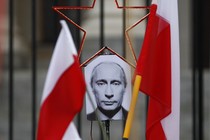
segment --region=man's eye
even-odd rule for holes
[[[122,83],[120,82],[113,82],[112,84],[116,86],[120,85]]]
[[[99,86],[102,86],[106,84],[107,83],[102,82],[99,82],[95,83]]]

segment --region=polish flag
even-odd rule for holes
[[[146,30],[145,37],[140,55],[137,64],[136,71],[136,75],[141,76],[142,80],[141,79],[140,91],[141,91],[149,96],[149,102],[147,118],[146,131],[146,140],[179,140],[179,135],[180,101],[180,63],[179,48],[178,21],[177,0],[153,0],[152,4],[150,8],[150,13]]]
[[[51,61],[46,80],[43,93],[41,104],[40,114],[38,128],[37,140],[81,140],[75,127],[72,121],[76,114],[81,111],[83,104],[83,100],[86,89],[84,78],[78,62],[77,54],[73,40],[71,34],[65,21],[61,21],[62,28],[55,47]]]

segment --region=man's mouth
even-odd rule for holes
[[[114,104],[114,103],[118,103],[115,101],[102,101],[105,105],[110,106]]]

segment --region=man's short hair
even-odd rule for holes
[[[92,88],[93,88],[93,82],[94,74],[97,68],[102,64],[114,64],[118,66],[122,71],[122,77],[124,84],[125,89],[127,85],[127,83],[126,76],[124,70],[118,63],[112,62],[102,62],[100,63],[94,67],[94,68],[91,74],[91,79],[90,83]]]

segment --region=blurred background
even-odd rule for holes
[[[91,6],[93,0],[59,0],[55,1],[43,0],[22,0],[21,2],[10,0],[1,0],[0,9],[0,140],[26,140],[35,139],[36,129],[38,120],[41,97],[49,63],[60,29],[59,19],[64,19],[52,10],[52,6],[70,5],[68,6],[86,5]],[[181,82],[180,135],[180,140],[210,140],[210,85],[209,87],[210,79],[210,27],[209,29],[210,20],[207,15],[210,11],[210,2],[202,0],[198,1],[194,0],[178,0],[180,49]],[[125,40],[124,30],[149,12],[144,9],[123,10],[117,9],[114,0],[97,0],[94,9],[77,11],[78,10],[65,11],[66,15],[78,24],[82,26],[87,32],[87,38],[86,38],[80,61],[83,62],[94,54],[101,48],[107,46],[115,51],[132,63],[134,62],[131,52]],[[130,140],[145,139],[146,98],[143,94],[139,94],[138,104],[136,110],[131,136]],[[91,122],[87,121],[85,110],[85,100],[84,106],[82,111],[74,120],[80,134],[83,139],[90,140]],[[146,25],[146,19],[134,29],[129,32],[136,55],[138,56],[140,51]],[[110,134],[112,140],[121,139],[124,121],[112,121],[110,125]],[[69,24],[76,46],[79,48],[83,33],[81,32],[71,24]],[[119,5],[150,5],[150,0],[129,0],[124,3],[119,0]],[[93,121],[93,138],[97,140],[101,138],[98,123]]]

